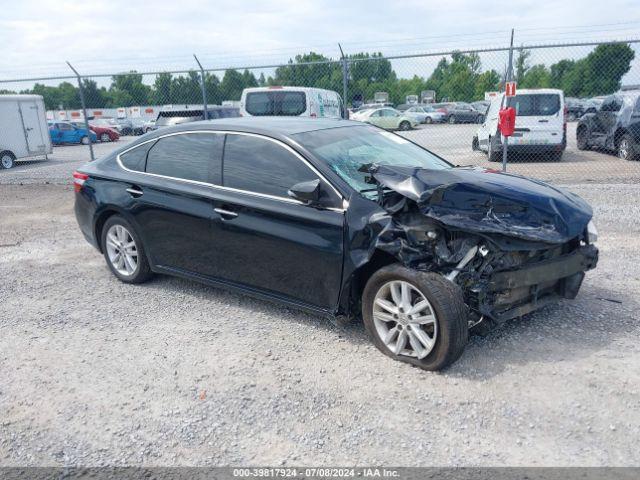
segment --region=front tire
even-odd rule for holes
[[[108,218],[102,229],[101,242],[103,253],[108,266],[114,275],[123,282],[136,284],[146,282],[152,275],[149,263],[140,238],[131,224],[118,214]]]
[[[456,123],[456,119],[454,115],[450,115],[448,119],[448,123],[450,124],[454,124]]]
[[[100,138],[101,142],[106,143],[111,141],[111,139],[108,133],[102,133],[100,136]]]
[[[617,152],[620,159],[629,161],[637,159],[639,154],[637,145],[634,142],[632,138],[629,134],[626,134],[619,140]]]
[[[433,119],[430,117],[426,117],[425,122],[426,124],[430,124],[433,123]]]
[[[89,140],[88,136],[83,136],[81,139],[80,143],[83,145],[87,145],[89,144]]]
[[[396,360],[406,362],[426,370],[437,371],[449,366],[459,358],[463,352],[468,339],[468,324],[467,311],[461,290],[454,284],[438,274],[410,269],[394,263],[379,270],[370,278],[365,287],[362,298],[362,307],[364,324],[375,346],[386,355]]]

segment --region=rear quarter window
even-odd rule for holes
[[[124,167],[130,170],[143,172],[145,171],[147,155],[149,151],[155,142],[151,141],[134,148],[120,155],[120,160]]]
[[[306,96],[304,92],[279,91],[264,91],[260,92],[251,92],[246,95],[245,106],[247,113],[254,116],[297,116],[303,114],[306,110]]]

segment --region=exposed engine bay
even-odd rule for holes
[[[479,324],[492,325],[524,315],[558,298],[576,298],[586,271],[595,267],[598,259],[598,251],[594,244],[596,231],[591,229],[592,211],[588,204],[573,194],[541,182],[490,170],[467,167],[442,170],[428,170],[404,167],[368,166],[369,182],[377,188],[377,203],[382,208],[368,217],[368,226],[372,231],[372,247],[391,254],[407,267],[440,273],[462,289],[469,312],[470,328]]]

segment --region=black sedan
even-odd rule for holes
[[[433,371],[448,366],[462,354],[470,330],[489,328],[529,312],[557,298],[575,298],[587,270],[596,266],[595,230],[590,207],[577,196],[536,181],[483,169],[457,167],[402,137],[361,123],[342,120],[252,117],[190,123],[153,132],[74,173],[76,218],[86,239],[101,252],[114,275],[127,284],[145,282],[155,273],[174,275],[232,289],[345,321],[361,317],[377,348],[393,358]]]

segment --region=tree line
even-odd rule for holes
[[[456,52],[442,58],[428,77],[399,78],[389,61],[379,53],[359,53],[348,57],[348,105],[355,100],[366,101],[372,99],[375,92],[388,92],[391,103],[404,103],[407,95],[419,95],[422,90],[435,90],[438,100],[459,101],[471,101],[484,99],[484,92],[501,90],[505,74],[494,69],[483,69],[478,54]],[[530,64],[531,52],[525,48],[518,49],[514,63],[514,76],[520,88],[561,88],[567,96],[588,97],[612,93],[620,88],[622,78],[630,69],[635,53],[627,44],[604,44],[598,46],[585,57],[577,60],[565,59],[550,65]],[[252,71],[226,70],[221,79],[213,73],[205,73],[205,88],[209,104],[219,104],[225,100],[239,100],[244,88],[273,85],[291,85],[324,88],[342,93],[343,64],[317,53],[311,52],[295,57],[266,78],[263,72],[257,78]],[[157,74],[152,85],[144,83],[142,74],[132,72],[113,76],[109,87],[100,86],[92,79],[82,79],[87,108],[111,108],[141,105],[192,104],[201,102],[201,77],[198,71],[189,71],[185,76],[166,73]],[[54,87],[36,83],[32,89],[19,92],[43,95],[47,109],[81,109],[77,86],[69,82],[63,82]]]

